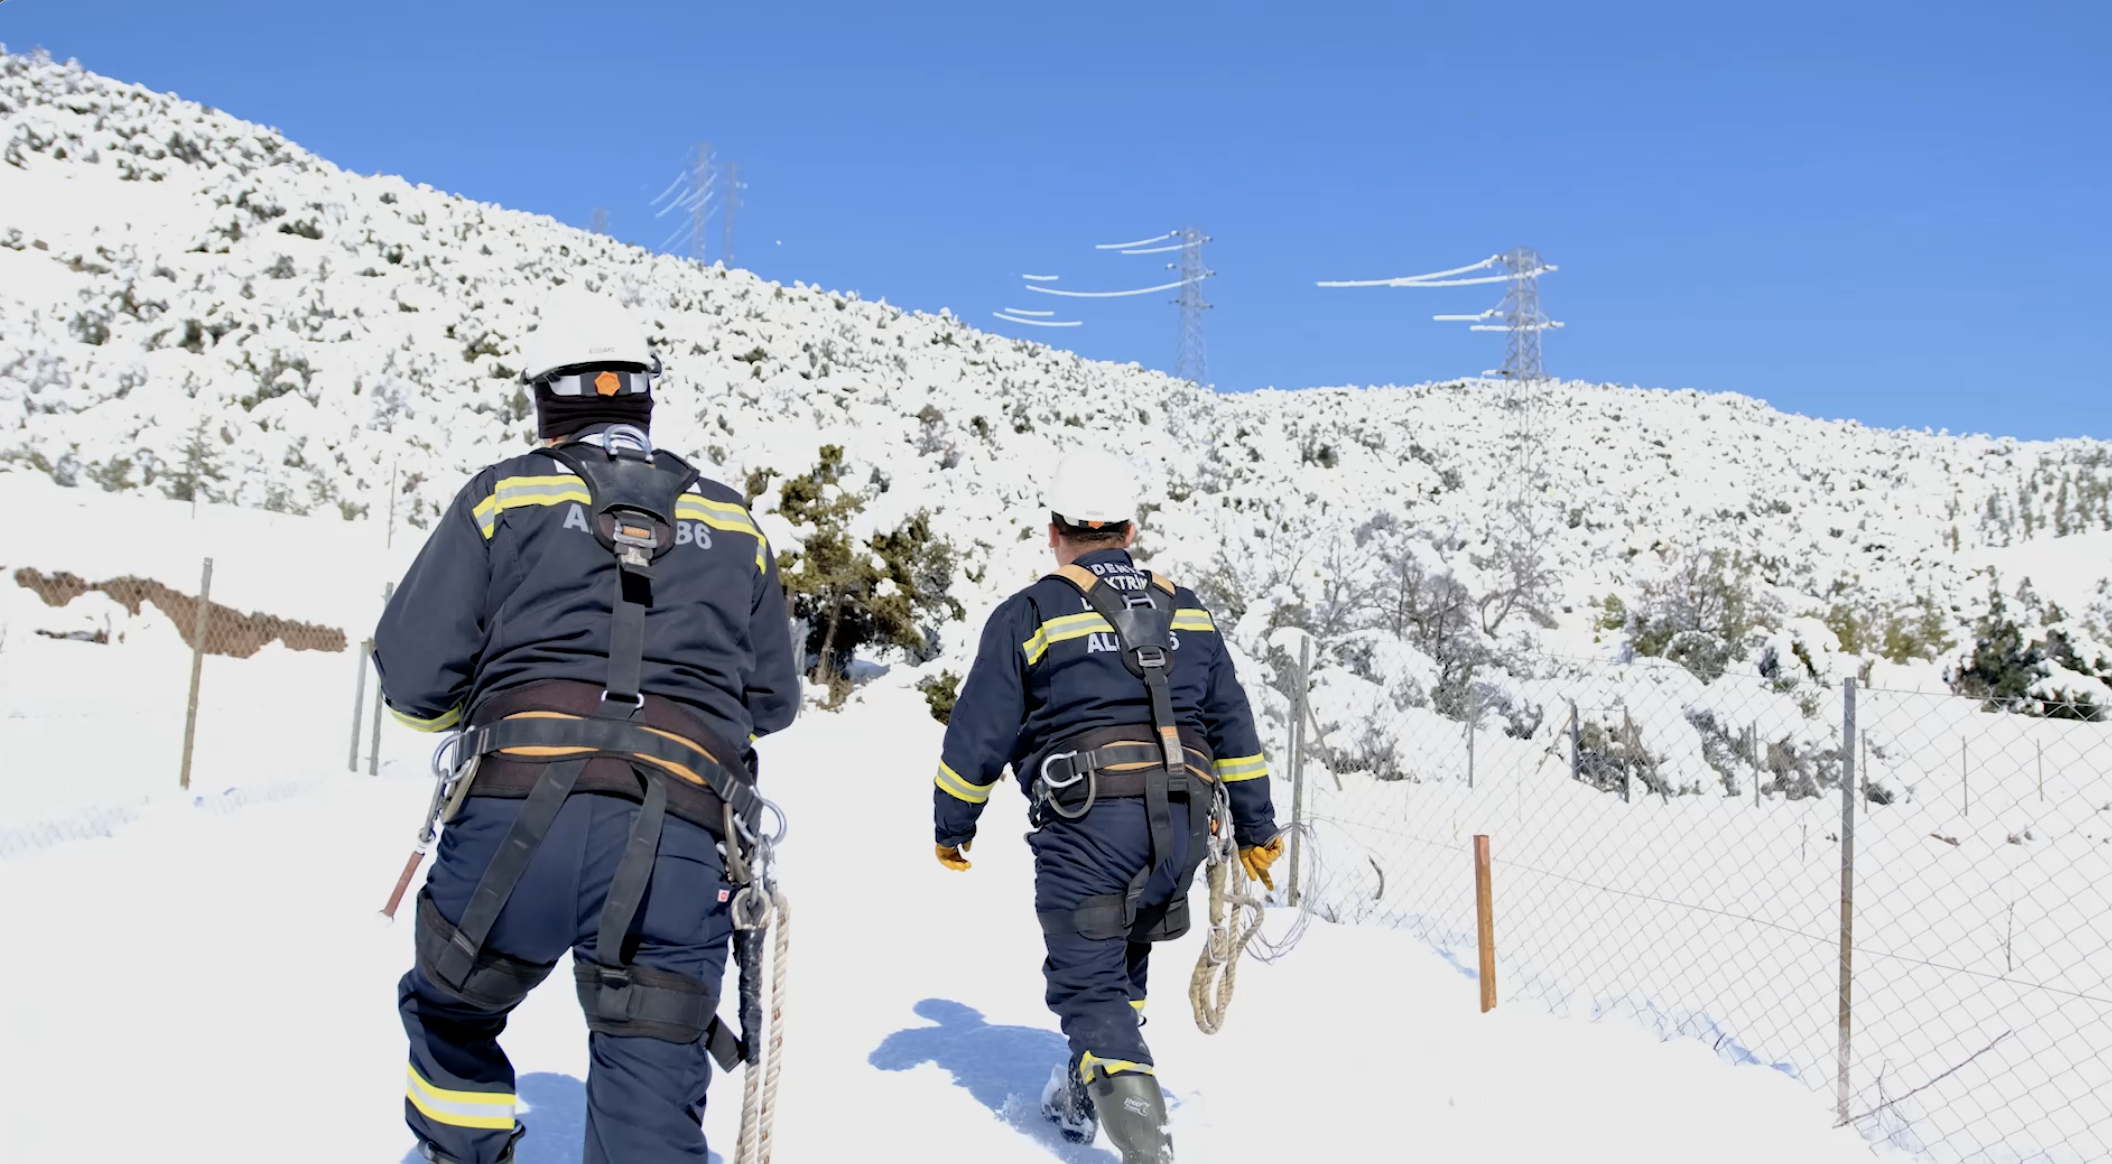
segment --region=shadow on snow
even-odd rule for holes
[[[1052,1070],[1068,1059],[1066,1040],[1055,1032],[1027,1027],[990,1025],[977,1010],[951,1000],[927,999],[914,1006],[915,1014],[938,1025],[905,1029],[887,1036],[867,1060],[878,1070],[905,1071],[929,1061],[950,1073],[956,1083],[1006,1124],[1070,1164],[1115,1164],[1115,1156],[1100,1148],[1066,1142],[1054,1126],[1040,1115],[1040,1096]]]

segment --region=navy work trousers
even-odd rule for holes
[[[485,1011],[456,998],[413,969],[399,984],[399,1010],[411,1046],[405,1115],[413,1133],[447,1157],[473,1164],[501,1159],[514,1132],[514,1069],[497,1042],[510,1010]],[[632,801],[596,794],[575,794],[566,802],[497,919],[485,949],[537,964],[553,963],[568,949],[581,961],[595,958],[600,914],[639,808]],[[708,1158],[701,1122],[711,1065],[704,1045],[592,1033],[582,1164],[636,1164]],[[671,815],[665,821],[649,887],[629,933],[636,946],[632,963],[696,977],[715,995],[725,969],[731,932],[730,890],[713,836]],[[521,800],[471,797],[445,829],[427,885],[442,916],[457,924],[479,880],[519,812]]]
[[[1152,1056],[1142,1037],[1140,1017],[1146,995],[1150,944],[1121,937],[1091,938],[1076,933],[1044,934],[1047,954],[1044,966],[1047,1005],[1058,1017],[1070,1047],[1074,1068],[1082,1063],[1107,1075],[1125,1070],[1153,1071]],[[1099,801],[1081,821],[1066,820],[1052,815],[1028,838],[1035,858],[1035,906],[1037,913],[1075,909],[1089,897],[1124,894],[1136,873],[1151,863],[1151,840],[1143,799],[1127,798]],[[1172,901],[1189,845],[1187,805],[1178,800],[1174,802],[1171,853],[1162,854],[1139,899],[1140,910],[1154,910]]]

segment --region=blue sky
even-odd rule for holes
[[[647,207],[700,139],[741,163],[747,186],[736,259],[770,278],[813,282],[1118,359],[1171,367],[1175,310],[1159,295],[1080,306],[1022,292],[1019,273],[1060,273],[1065,287],[1115,289],[1164,281],[1163,256],[1121,259],[1091,248],[1192,223],[1210,232],[1210,367],[1220,389],[1419,381],[1474,373],[1499,363],[1501,338],[1428,319],[1495,305],[1498,289],[1322,291],[1315,280],[1418,274],[1531,244],[1562,269],[1542,281],[1543,306],[1569,326],[1546,341],[1549,371],[1590,380],[1748,392],[1795,412],[1956,431],[2112,437],[2112,378],[2103,349],[2112,302],[2112,5],[2096,2],[1559,3],[863,5],[376,0],[347,7],[240,0],[10,0],[0,7],[0,37],[269,124],[351,170],[387,172],[582,225],[603,206],[618,237],[656,246],[668,232]],[[1061,310],[1086,326],[1040,333],[989,316],[1003,306]]]

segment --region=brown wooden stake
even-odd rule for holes
[[[1485,835],[1474,835],[1473,841],[1476,893],[1476,908],[1481,1012],[1486,1013],[1496,1007],[1496,972],[1493,933],[1493,916],[1489,837]]]
[[[400,904],[408,886],[425,856],[425,849],[415,849],[407,860],[382,912],[383,916],[391,920]]]

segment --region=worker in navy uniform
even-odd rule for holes
[[[949,869],[965,872],[979,814],[1009,765],[1030,799],[1036,907],[1046,938],[1046,999],[1068,1039],[1071,1060],[1052,1071],[1042,1110],[1073,1141],[1090,1142],[1102,1126],[1125,1164],[1165,1164],[1173,1159],[1165,1102],[1140,1029],[1151,942],[1178,937],[1188,929],[1187,893],[1208,846],[1213,816],[1228,816],[1246,869],[1261,881],[1282,850],[1261,742],[1227,647],[1196,594],[1140,567],[1127,552],[1136,534],[1137,489],[1130,469],[1112,453],[1088,449],[1064,457],[1048,490],[1048,541],[1059,570],[1007,599],[992,615],[950,718],[934,793],[937,858]]]
[[[543,446],[478,472],[455,498],[393,596],[375,634],[374,659],[391,712],[416,730],[468,729],[456,754],[468,767],[417,906],[417,964],[399,982],[399,1014],[410,1041],[405,1114],[423,1157],[438,1164],[510,1162],[525,1126],[515,1118],[514,1070],[497,1042],[512,1009],[569,951],[591,1034],[583,1161],[632,1164],[708,1158],[701,1122],[713,1056],[730,1066],[739,1047],[714,1018],[731,934],[728,823],[757,809],[751,740],[791,724],[800,693],[773,553],[736,492],[650,445],[651,379],[661,370],[642,329],[619,303],[570,286],[554,292],[523,346]]]

